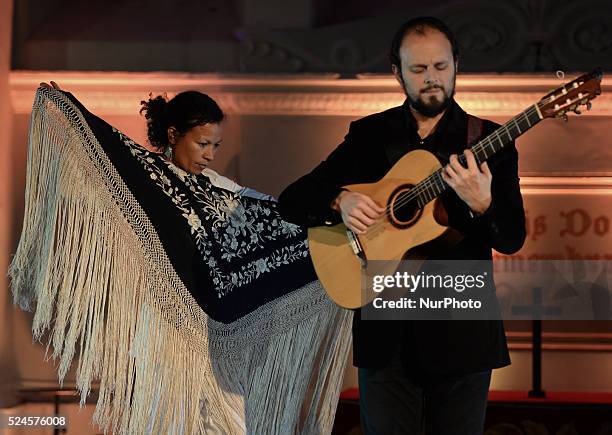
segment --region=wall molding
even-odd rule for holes
[[[528,176],[522,175],[520,178],[521,192],[524,194],[556,195],[563,194],[586,195],[599,195],[612,196],[612,177],[609,173],[603,176],[575,176],[561,173],[557,176]]]
[[[150,93],[157,94],[167,92],[169,96],[186,89],[197,89],[210,94],[227,113],[240,115],[349,116],[357,117],[381,111],[401,104],[405,98],[393,76],[364,74],[349,78],[342,78],[336,74],[238,75],[167,73],[91,72],[12,71],[9,78],[11,100],[14,114],[28,114],[31,110],[34,92],[40,82],[53,80],[74,94],[92,111],[100,115],[137,115],[141,101]],[[470,74],[457,77],[457,99],[464,109],[476,115],[507,117],[517,114],[575,75],[569,73],[563,81],[549,74]],[[612,87],[603,82],[604,92],[595,100],[591,111],[584,111],[582,116],[612,116]]]
[[[612,333],[566,332],[542,332],[542,348],[546,351],[575,351],[608,352],[612,351]],[[532,346],[531,340],[532,335],[531,332],[506,331],[509,350],[523,350],[532,351]]]

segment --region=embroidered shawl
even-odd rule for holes
[[[20,243],[10,271],[15,302],[25,309],[35,308],[33,335],[39,340],[47,330],[53,357],[58,359],[60,382],[77,356],[76,382],[83,404],[94,381],[99,381],[99,394],[94,419],[104,430],[119,433],[329,433],[332,425],[349,343],[350,313],[330,303],[314,274],[304,229],[280,219],[274,202],[251,198],[214,186],[206,176],[189,174],[141,146],[87,110],[71,94],[41,87],[36,93],[30,129],[24,222]]]

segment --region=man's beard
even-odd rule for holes
[[[410,105],[416,111],[427,117],[434,117],[446,110],[450,104],[455,91],[455,87],[453,82],[450,94],[447,94],[445,90],[442,86],[434,86],[424,89],[419,92],[419,96],[415,99],[409,95],[406,89],[404,89]],[[435,95],[427,96],[426,95],[427,101],[424,100],[422,92],[434,88],[440,89],[442,92],[442,98],[440,101]]]

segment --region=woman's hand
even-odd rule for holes
[[[50,84],[49,84],[45,82],[42,82],[38,85],[41,87],[53,89],[61,90],[61,89],[57,83],[53,81],[50,81]]]

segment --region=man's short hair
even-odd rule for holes
[[[423,16],[414,18],[402,24],[396,32],[391,44],[389,56],[391,64],[396,66],[401,72],[401,60],[399,55],[399,51],[403,40],[406,35],[413,32],[424,36],[427,29],[431,29],[436,30],[444,34],[449,41],[451,46],[454,61],[457,61],[459,54],[459,50],[457,41],[449,27],[439,19],[434,17]]]

